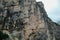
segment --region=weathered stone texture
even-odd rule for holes
[[[10,32],[10,34],[14,36],[15,39],[14,40],[16,40],[17,37],[18,39],[19,40],[59,40],[60,38],[60,33],[59,35],[60,31],[60,25],[57,24],[52,21],[48,16],[44,8],[44,4],[41,2],[36,2],[36,0],[0,0],[0,30],[5,30],[9,32]],[[9,40],[9,39],[8,38],[8,40]]]

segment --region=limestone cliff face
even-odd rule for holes
[[[52,21],[48,16],[44,8],[44,4],[41,2],[36,2],[36,0],[0,0],[0,30],[5,30],[9,32],[16,38],[18,38],[18,40],[59,40],[60,36],[58,38],[58,36],[60,32],[59,30],[60,30],[60,29],[59,29],[60,25],[57,24]],[[15,39],[14,38],[14,40],[15,40]]]

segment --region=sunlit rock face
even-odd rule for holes
[[[57,24],[52,21],[48,16],[44,8],[44,4],[41,2],[36,2],[36,0],[0,0],[0,30],[9,35],[10,38],[6,39],[8,40],[12,39],[10,40],[59,40],[60,37],[59,32],[60,34],[60,31],[57,31],[60,30],[59,28],[60,26],[60,25]],[[57,36],[59,35],[59,37]],[[57,34],[57,35],[56,36],[56,34]]]

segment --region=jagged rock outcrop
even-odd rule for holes
[[[18,40],[59,40],[60,38],[60,34],[59,36],[60,30],[59,32],[60,28],[59,30],[60,26],[59,24],[58,26],[58,24],[53,22],[48,16],[44,8],[44,4],[41,2],[36,2],[36,0],[0,0],[0,30],[3,31],[5,30],[9,32],[9,34],[11,34],[14,38],[18,38]],[[15,40],[17,39],[12,39]],[[8,40],[9,40],[9,39],[8,38]]]

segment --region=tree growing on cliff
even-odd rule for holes
[[[8,35],[3,33],[4,32],[0,31],[0,40],[2,40],[8,38],[10,37]]]

